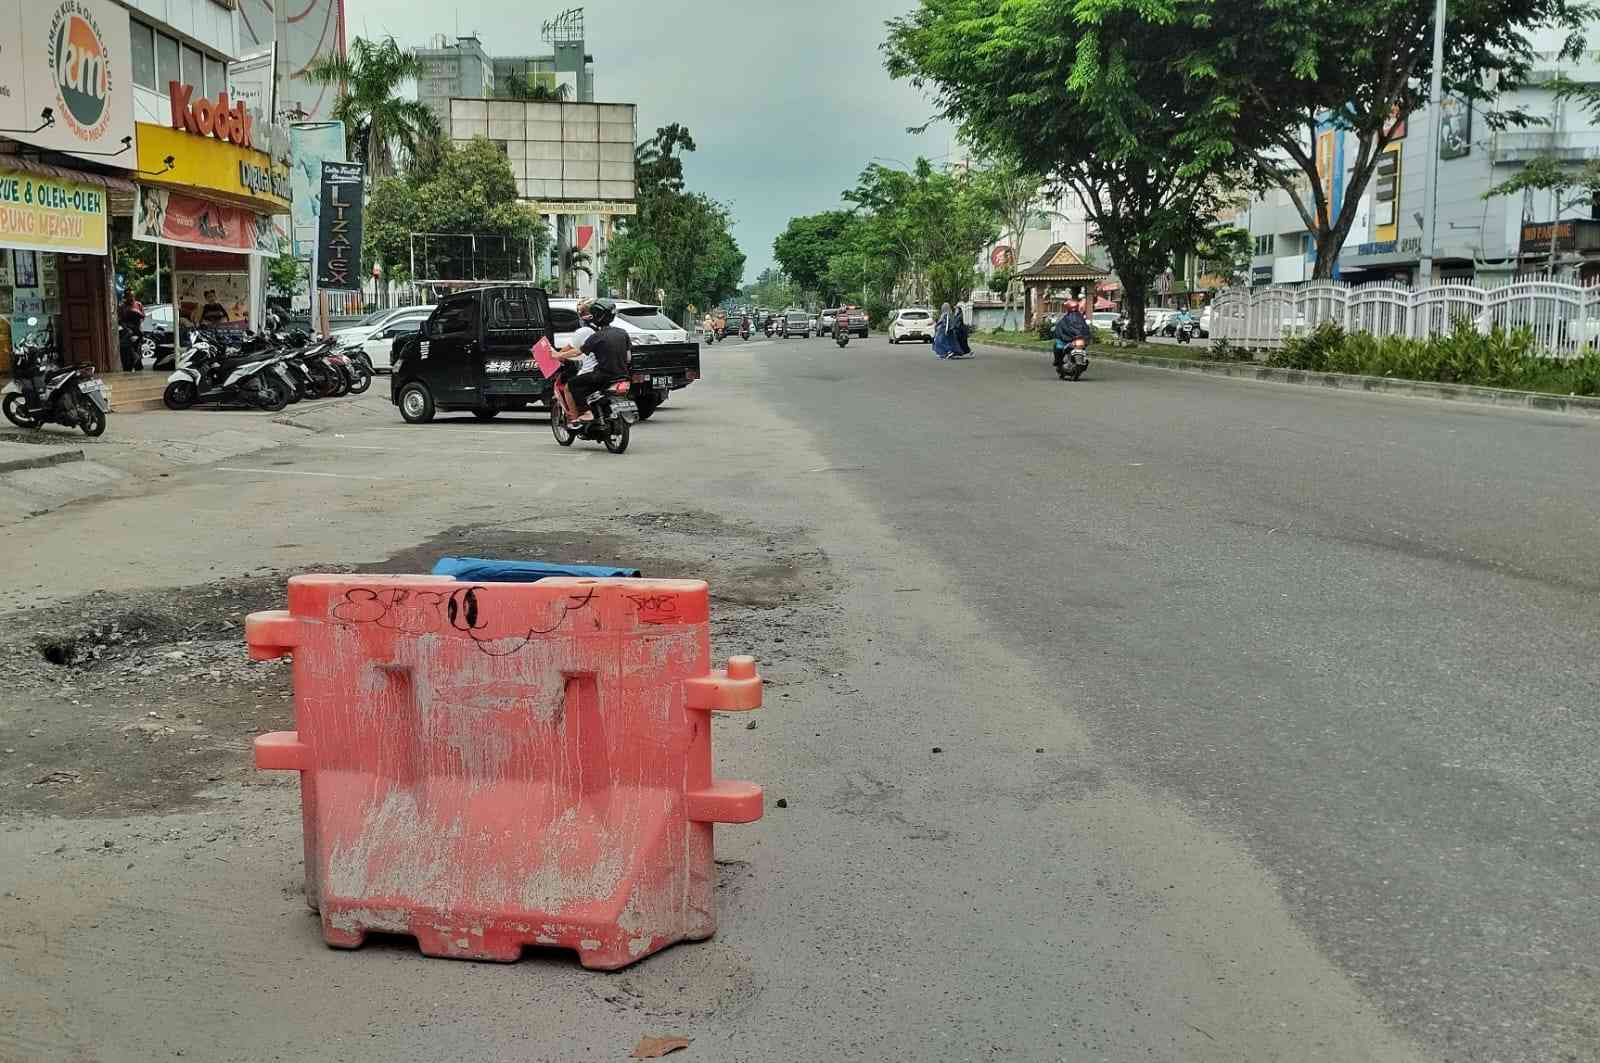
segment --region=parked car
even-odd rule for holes
[[[1146,336],[1161,335],[1171,321],[1176,315],[1176,311],[1171,309],[1151,309],[1146,311],[1144,332]]]
[[[934,316],[931,310],[924,308],[903,308],[895,311],[891,318],[888,328],[888,338],[891,345],[905,340],[917,340],[929,343],[933,341]]]
[[[391,371],[393,354],[399,340],[416,334],[434,308],[429,305],[411,308],[412,312],[392,316],[361,345],[368,357],[374,371]]]
[[[173,304],[155,304],[145,307],[145,316],[140,328],[141,334],[155,344],[154,368],[174,368],[176,361],[176,352],[179,345],[177,333],[178,323]]]
[[[1210,334],[1213,316],[1212,306],[1208,305],[1201,310],[1199,317],[1199,335],[1203,338],[1209,338]]]
[[[1099,311],[1091,314],[1089,322],[1092,327],[1109,333],[1114,331],[1116,322],[1120,316],[1116,311]]]
[[[828,308],[820,311],[816,318],[817,322],[818,328],[823,335],[831,335],[835,319],[838,311],[837,308]]]
[[[414,305],[374,312],[354,326],[333,331],[331,337],[339,348],[360,345],[365,350],[375,370],[390,368],[392,351],[396,337],[414,334],[433,311],[433,305]]]

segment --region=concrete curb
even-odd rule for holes
[[[1562,395],[1413,380],[1275,368],[1252,363],[1226,362],[1197,359],[1177,359],[1146,355],[1130,355],[1095,347],[1091,352],[1092,357],[1152,368],[1283,384],[1322,387],[1345,392],[1372,393],[1565,414],[1600,418],[1600,397]],[[1036,348],[1007,343],[991,343],[1004,348],[1049,353]]]
[[[55,450],[41,453],[36,456],[6,460],[0,458],[0,474],[33,469],[40,469],[68,463],[84,461],[84,452],[80,450]]]

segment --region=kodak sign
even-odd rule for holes
[[[193,86],[173,81],[169,83],[172,128],[193,134],[215,137],[245,148],[253,148],[253,119],[244,102],[239,100],[230,106],[228,95],[225,91],[219,93],[215,101],[202,97],[195,99]]]

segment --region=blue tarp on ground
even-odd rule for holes
[[[639,569],[594,565],[563,565],[538,561],[514,561],[445,556],[433,567],[432,574],[450,576],[459,581],[474,582],[535,582],[545,578],[560,577],[594,578],[625,577],[638,578],[641,574]]]

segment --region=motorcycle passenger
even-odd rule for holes
[[[627,332],[614,324],[616,304],[608,298],[596,298],[588,305],[595,330],[578,349],[568,348],[558,353],[558,357],[576,366],[576,373],[566,382],[573,408],[579,412],[571,423],[575,425],[592,422],[595,416],[586,404],[589,397],[618,381],[627,379],[631,342]]]
[[[1074,345],[1074,341],[1081,339],[1087,344],[1091,337],[1090,327],[1081,310],[1080,304],[1075,301],[1069,301],[1053,327],[1054,349],[1053,354],[1054,366],[1058,371],[1062,366],[1064,359]]]

